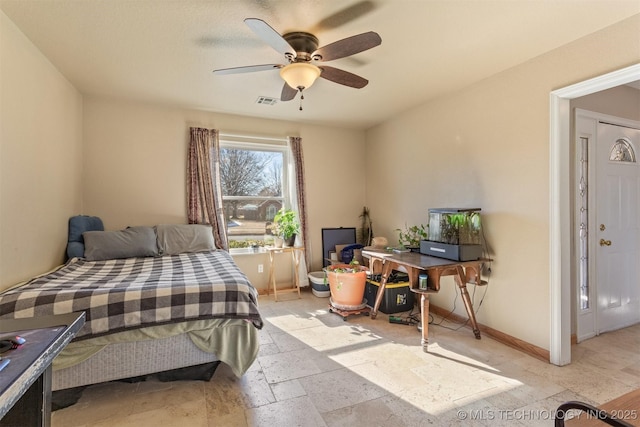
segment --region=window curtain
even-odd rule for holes
[[[222,200],[220,181],[219,134],[216,129],[190,128],[190,135],[187,171],[188,220],[188,224],[207,224],[212,226],[215,243],[217,248],[228,250],[228,242]]]
[[[304,174],[304,165],[302,145],[302,138],[298,137],[289,137],[288,142],[289,154],[291,158],[289,162],[288,181],[288,186],[290,193],[296,194],[289,194],[289,199],[293,210],[298,212],[298,215],[301,226],[301,234],[296,237],[296,246],[304,245],[305,251],[305,256],[301,259],[297,274],[301,286],[309,286],[308,273],[307,267],[310,257],[310,248],[307,230],[306,198]]]

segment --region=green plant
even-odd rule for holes
[[[336,273],[356,273],[368,270],[366,267],[360,265],[360,264],[357,260],[353,259],[348,265],[342,264],[343,265],[328,266],[325,270],[325,278],[327,270],[328,271]]]
[[[467,228],[467,222],[468,216],[464,213],[458,213],[456,214],[447,214],[443,216],[444,223],[441,221],[442,234],[444,241],[450,244],[460,244],[460,236],[464,233]]]
[[[268,242],[269,241],[265,242],[265,240],[230,240],[229,243],[229,247],[230,249],[237,248],[247,248],[252,247],[250,248],[264,247]]]
[[[285,239],[291,238],[292,236],[300,233],[300,224],[297,218],[297,213],[290,209],[281,208],[274,217],[272,225],[270,226],[276,236],[280,236]]]
[[[402,247],[418,247],[421,240],[426,240],[428,237],[428,227],[422,224],[416,225],[409,227],[405,223],[405,229],[396,229],[395,231],[399,232],[398,244]]]
[[[480,214],[477,212],[473,212],[469,214],[463,213],[445,215],[441,221],[442,236],[445,242],[452,244],[478,244],[481,224]]]

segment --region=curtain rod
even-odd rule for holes
[[[258,140],[272,141],[283,142],[287,142],[289,137],[273,137],[259,136],[253,135],[239,134],[224,132],[220,132],[219,136],[222,138],[226,137],[233,138],[249,139]]]

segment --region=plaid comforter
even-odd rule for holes
[[[264,326],[257,305],[257,292],[226,251],[219,250],[214,252],[189,253],[156,257],[119,259],[102,261],[91,261],[75,258],[51,273],[35,278],[23,285],[0,294],[0,318],[23,318],[86,311],[86,323],[77,335],[76,339],[88,338],[124,330],[204,318],[237,318],[250,320],[258,330]]]

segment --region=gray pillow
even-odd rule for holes
[[[123,258],[158,256],[158,249],[156,241],[156,235],[152,227],[137,226],[118,231],[88,231],[83,233],[85,248],[85,259],[92,261]]]
[[[162,255],[173,255],[183,253],[191,253],[196,252],[211,251],[216,249],[211,225],[189,224],[163,224],[156,227],[158,247]]]

